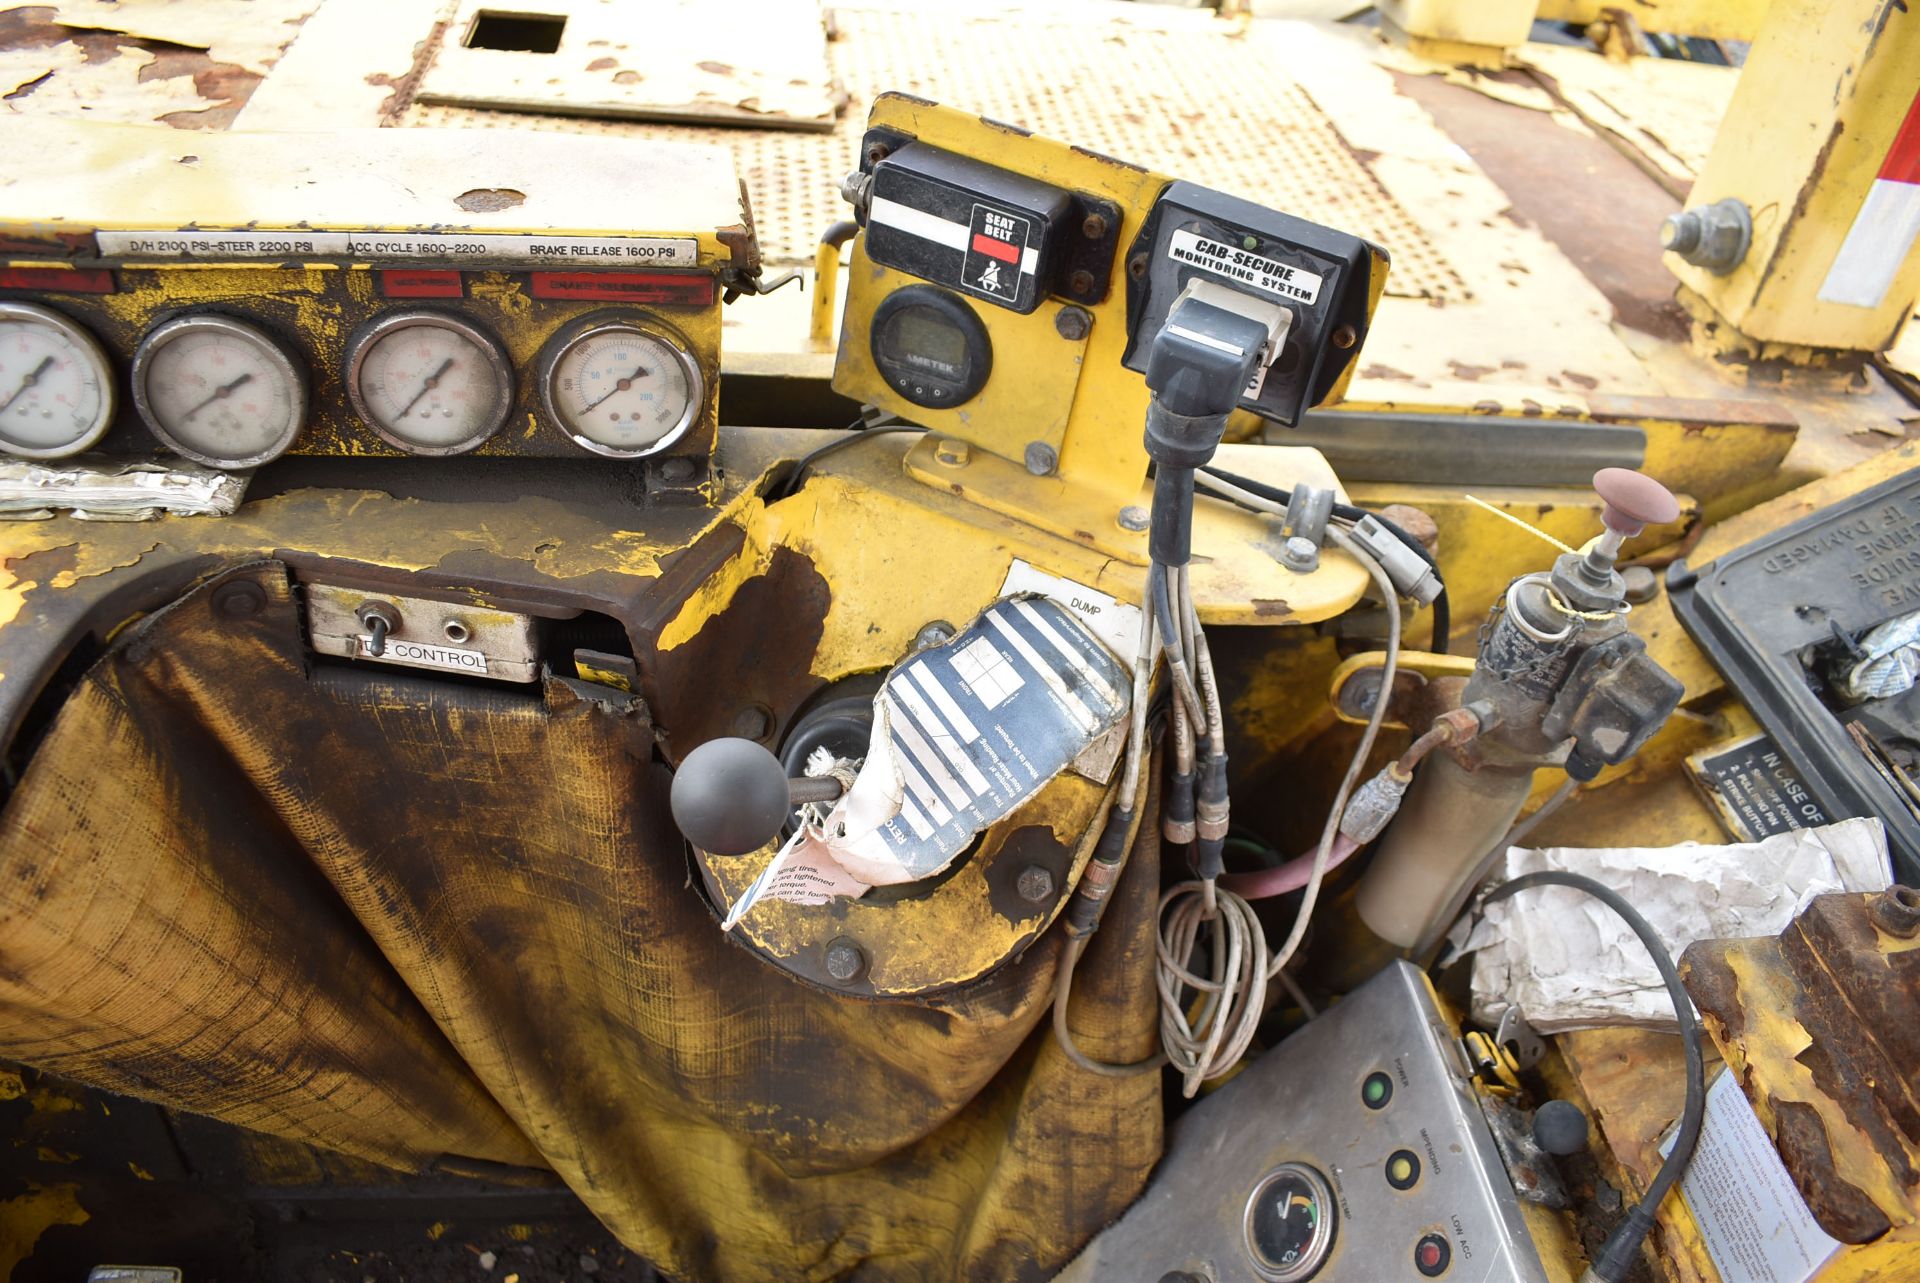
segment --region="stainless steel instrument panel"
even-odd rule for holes
[[[1546,1283],[1546,1274],[1522,1219],[1519,1203],[1472,1090],[1456,1032],[1437,1006],[1422,972],[1397,962],[1195,1107],[1178,1124],[1144,1197],[1063,1272],[1059,1279],[1190,1283],[1258,1280],[1262,1283],[1420,1283],[1426,1279],[1456,1279],[1471,1283]]]

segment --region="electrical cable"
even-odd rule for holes
[[[1342,816],[1379,733],[1387,702],[1378,700],[1336,795],[1305,882],[1305,893],[1288,938],[1279,950],[1269,955],[1264,930],[1246,897],[1208,880],[1181,882],[1163,895],[1157,953],[1157,984],[1161,997],[1162,1040],[1168,1063],[1181,1073],[1183,1094],[1192,1098],[1202,1083],[1225,1074],[1247,1054],[1264,1010],[1268,986],[1292,958],[1303,939],[1333,855]],[[1383,676],[1389,687],[1398,665],[1401,625],[1398,599],[1383,568],[1340,527],[1332,526],[1328,536],[1365,566],[1385,594],[1390,624]],[[1205,937],[1212,960],[1207,977],[1191,971],[1193,955]],[[1200,995],[1191,1016],[1183,999],[1185,989]]]
[[[823,458],[863,441],[882,434],[907,432],[924,434],[927,430],[924,426],[902,423],[883,424],[862,428],[857,420],[844,435],[814,449],[800,458],[785,480],[768,495],[768,502],[786,498],[797,492],[809,469]]]
[[[1369,516],[1433,570],[1437,579],[1442,579],[1441,588],[1431,604],[1432,636],[1429,645],[1431,653],[1447,654],[1450,643],[1450,601],[1438,561],[1419,539],[1400,525],[1376,511],[1337,502],[1332,505],[1331,516],[1354,523]],[[1244,506],[1283,517],[1294,492],[1213,467],[1202,467],[1199,471],[1201,484]],[[1267,501],[1273,508],[1261,508],[1245,501],[1247,496]],[[1238,495],[1228,493],[1213,482],[1221,482],[1243,493]]]
[[[1674,1146],[1640,1200],[1592,1258],[1582,1283],[1620,1283],[1639,1260],[1639,1247],[1654,1223],[1654,1214],[1690,1161],[1702,1127],[1706,1100],[1702,1033],[1690,1000],[1666,946],[1652,926],[1617,892],[1594,879],[1575,873],[1553,870],[1524,874],[1492,890],[1483,903],[1492,904],[1541,885],[1572,888],[1601,901],[1626,923],[1650,954],[1671,999],[1685,1050],[1686,1070],[1685,1102]]]

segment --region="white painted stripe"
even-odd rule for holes
[[[988,783],[950,731],[909,683],[895,684],[893,692],[908,704],[916,730],[924,732],[947,763],[957,771],[976,797],[986,794],[989,790]]]
[[[1065,685],[1059,675],[1050,668],[1028,642],[996,609],[988,612],[985,616],[989,623],[1006,638],[1039,675],[1043,681],[1077,718],[1084,731],[1091,732],[1099,722],[1094,715]]]
[[[1118,705],[1125,702],[1104,675],[1088,661],[1080,650],[1060,635],[1030,601],[1020,600],[1014,604],[1025,619],[1057,650],[1064,656],[1077,672],[1103,694],[1111,704]]]
[[[1237,356],[1245,354],[1245,349],[1214,337],[1176,325],[1169,325],[1165,328],[1170,333],[1196,342],[1219,351],[1226,352]]]
[[[1820,301],[1872,309],[1879,307],[1920,233],[1920,185],[1880,179],[1873,182],[1818,294]]]
[[[952,697],[931,674],[924,661],[910,666],[906,671],[911,680],[930,697],[949,723],[959,734],[963,741],[970,744],[979,738],[979,733]]]
[[[909,792],[917,798],[936,823],[944,826],[952,817],[952,813],[917,768],[913,762],[896,753],[895,758],[903,783]]]
[[[962,252],[969,247],[971,232],[967,224],[953,222],[919,209],[886,199],[877,197],[871,200],[868,213],[870,223],[878,223]]]
[[[946,768],[939,755],[927,742],[914,721],[910,717],[897,716],[889,721],[895,738],[906,746],[955,808],[965,808],[973,799],[973,795],[968,793]]]
[[[901,814],[920,840],[927,841],[934,831],[925,818],[911,800],[903,799]]]
[[[964,253],[971,247],[971,225],[951,221],[917,208],[876,196],[870,201],[868,214],[869,224],[877,223]],[[1037,273],[1038,251],[1031,247],[1023,247],[1019,269],[1022,274],[1031,275]]]

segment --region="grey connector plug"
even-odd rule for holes
[[[1352,533],[1357,542],[1380,564],[1397,591],[1403,596],[1423,606],[1432,603],[1442,590],[1442,582],[1434,569],[1390,533],[1369,514],[1354,525]]]

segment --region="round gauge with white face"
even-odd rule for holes
[[[63,457],[86,449],[98,441],[112,423],[115,401],[112,367],[100,346],[85,329],[53,310],[28,303],[0,301],[0,450],[19,457],[41,459]]]
[[[502,427],[512,408],[513,374],[506,352],[495,337],[467,321],[438,312],[422,310],[391,313],[376,319],[356,335],[347,354],[346,385],[354,409],[384,440],[413,454],[435,456],[459,454],[477,448]]]
[[[674,339],[634,320],[602,318],[569,329],[556,336],[542,360],[541,397],[548,414],[580,446],[595,453],[617,457],[642,457],[666,449],[692,428],[704,401],[704,382],[694,357]]]
[[[135,405],[154,435],[178,453],[215,468],[234,469],[257,466],[280,456],[293,442],[306,421],[307,379],[303,368],[282,343],[254,325],[224,316],[195,314],[169,320],[148,333],[135,352],[132,376]]]

